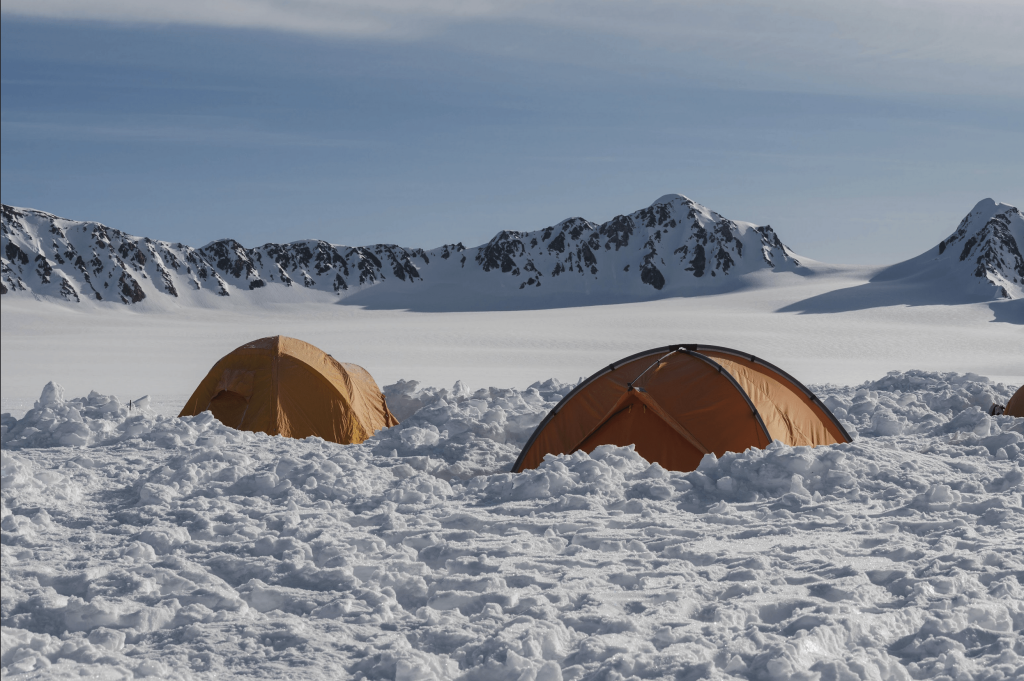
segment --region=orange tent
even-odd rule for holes
[[[598,444],[634,445],[645,459],[676,471],[694,470],[706,453],[740,452],[752,446],[763,447],[776,439],[790,445],[821,445],[851,441],[849,435],[833,414],[807,388],[780,369],[752,355],[723,347],[699,345],[673,345],[646,351],[614,363],[577,386],[544,419],[528,441],[512,469],[514,473],[538,466],[547,453],[591,452]]]
[[[316,347],[299,340],[282,336],[273,336],[248,343],[236,349],[217,362],[189,399],[179,416],[192,416],[208,410],[224,424],[238,429],[297,438],[313,436],[344,444],[360,443],[379,430],[399,423],[388,408],[385,398],[369,373],[357,365],[340,363]]]
[[[1021,386],[1014,394],[1004,408],[1003,414],[1016,417],[1024,417],[1024,386]]]

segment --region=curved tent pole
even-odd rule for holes
[[[712,359],[698,352],[684,348],[680,348],[678,352],[687,354],[703,361],[716,368],[718,372],[725,376],[744,399],[750,409],[758,424],[767,439],[766,444],[769,444],[773,441],[760,414],[747,393],[727,370]]]
[[[822,410],[849,442],[853,440],[839,421],[817,396],[799,381],[775,365],[753,355],[722,346],[695,344],[675,344],[656,348],[634,354],[611,364],[592,375],[573,388],[544,418],[531,435],[511,469],[511,472],[519,472],[527,454],[539,435],[568,402],[589,384],[608,373],[627,363],[653,355],[659,354],[664,355],[638,376],[639,378],[667,356],[675,352],[683,352],[710,364],[726,377],[744,398],[769,442],[773,441],[761,416],[747,394],[731,374],[711,358],[700,353],[701,350],[715,351],[733,355],[761,365],[778,374],[795,386],[813,403]]]
[[[648,372],[653,368],[660,365],[667,357],[669,357],[677,351],[674,350],[667,353],[661,357],[649,366],[635,378],[627,384],[630,389],[632,389],[634,384],[638,381]]]
[[[702,443],[659,404],[650,393],[641,388],[635,389],[637,397],[643,404],[651,409],[654,414],[693,446],[702,454],[706,454],[710,452]]]
[[[852,438],[841,423],[830,410],[817,396],[798,380],[777,366],[760,358],[748,353],[743,353],[733,349],[719,346],[701,345],[693,347],[705,350],[711,350],[733,355],[747,360],[755,364],[759,364],[777,373],[799,389],[810,401],[822,410],[845,438],[847,442],[852,442]]]
[[[625,403],[633,396],[643,405],[650,408],[652,413],[688,442],[702,454],[706,454],[710,451],[657,402],[652,395],[642,388],[629,387],[620,397],[615,404],[600,421],[569,450],[570,453],[577,451],[589,437],[599,430],[610,420],[626,409]]]
[[[674,351],[680,346],[675,345],[671,346],[665,346],[637,353],[611,364],[592,375],[573,388],[548,414],[537,427],[525,445],[516,461],[511,468],[511,472],[520,472],[520,468],[528,452],[539,435],[548,424],[561,410],[564,406],[589,384],[620,366],[638,359],[659,353],[664,354]]]
[[[657,361],[652,364],[633,380],[630,385],[665,358],[676,352],[688,354],[709,364],[726,377],[747,403],[770,444],[771,438],[760,415],[746,393],[726,369],[710,358],[695,352],[696,348],[714,346],[702,346],[694,344],[676,344],[660,347],[634,354],[611,364],[592,375],[576,386],[555,406],[536,428],[520,453],[512,467],[510,472],[519,472],[527,454],[538,436],[563,407],[582,390],[597,379],[628,363],[654,355],[661,355]],[[699,449],[707,449],[700,445]],[[602,422],[607,421],[607,416]],[[730,351],[739,355],[736,351]],[[594,432],[595,428],[588,435]]]
[[[576,445],[570,448],[568,453],[573,453],[592,435],[596,432],[611,419],[627,408],[626,402],[631,397],[630,393],[634,391],[630,387],[622,394],[616,402],[591,430],[582,437]]]

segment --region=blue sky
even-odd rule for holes
[[[162,239],[201,245],[214,238],[233,237],[247,245],[312,237],[351,245],[381,242],[427,247],[458,241],[477,246],[502,229],[534,230],[576,215],[599,221],[643,207],[664,193],[680,192],[732,219],[772,224],[786,243],[803,255],[830,262],[882,264],[916,255],[947,235],[976,201],[986,197],[1024,207],[1024,3],[922,1],[841,3],[821,2],[554,3],[286,2],[165,3],[112,0],[12,0],[3,4],[0,74],[2,200]]]

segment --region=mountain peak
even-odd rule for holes
[[[985,198],[978,202],[971,211],[972,214],[982,215],[983,214],[992,214],[999,211],[1000,208],[1007,208],[1012,207],[998,202],[991,198]]]
[[[962,220],[951,235],[921,255],[888,268],[873,279],[878,282],[912,279],[940,288],[954,287],[962,295],[972,299],[1018,299],[1024,297],[1024,217],[1018,208],[987,198],[978,202]]]
[[[791,271],[800,265],[771,228],[731,221],[680,194],[666,194],[646,208],[598,224],[576,216],[537,231],[502,230],[486,243],[474,248],[451,244],[427,251],[385,244],[351,248],[314,239],[247,248],[235,239],[219,239],[199,248],[134,236],[94,223],[76,222],[31,209],[3,208],[2,294],[26,292],[74,301],[119,301],[125,304],[171,300],[176,306],[206,296],[281,296],[283,291],[309,289],[345,298],[381,286],[397,299],[407,298],[423,283],[471,290],[482,299],[494,296],[586,297],[595,301],[641,299],[732,284],[738,276],[757,271]]]
[[[672,203],[673,201],[680,200],[685,204],[690,205],[694,203],[687,197],[681,194],[675,193],[667,194],[660,197],[650,204],[649,207]]]

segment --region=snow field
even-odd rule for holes
[[[789,273],[772,274],[777,285],[756,287],[740,293],[665,299],[639,303],[541,310],[423,314],[316,302],[258,305],[253,301],[224,309],[182,309],[172,313],[143,313],[100,307],[83,314],[69,305],[3,296],[0,365],[2,410],[22,417],[38,397],[41,386],[55,378],[73,395],[86,395],[92,390],[127,398],[149,393],[157,410],[163,403],[174,416],[212,366],[230,350],[258,338],[279,334],[302,339],[342,360],[364,366],[381,386],[414,376],[426,385],[450,386],[460,379],[473,386],[525,387],[549,377],[572,382],[637,351],[686,341],[737,348],[772,362],[806,383],[859,384],[894,369],[978,373],[1016,386],[1024,382],[1024,354],[1010,351],[1019,346],[1024,313],[1011,320],[1017,301],[988,305],[897,305],[823,314],[776,312],[808,298],[865,284],[872,271],[861,270],[801,278]],[[67,329],[75,329],[75,351],[68,352]]]
[[[506,473],[531,431],[571,386],[548,380],[525,389],[435,389],[404,381],[384,388],[402,424],[352,447],[233,431],[208,415],[172,419],[95,394],[70,401],[52,383],[22,420],[4,417],[2,428],[2,674],[16,678],[263,677],[545,681],[589,679],[1007,679],[1024,677],[1023,420],[985,413],[992,401],[1006,402],[1013,389],[978,376],[911,371],[852,387],[818,386],[814,389],[857,436],[855,443],[814,449],[780,445],[705,458],[697,472],[677,473],[647,463],[630,447],[601,446],[590,455],[549,456],[538,470]]]

